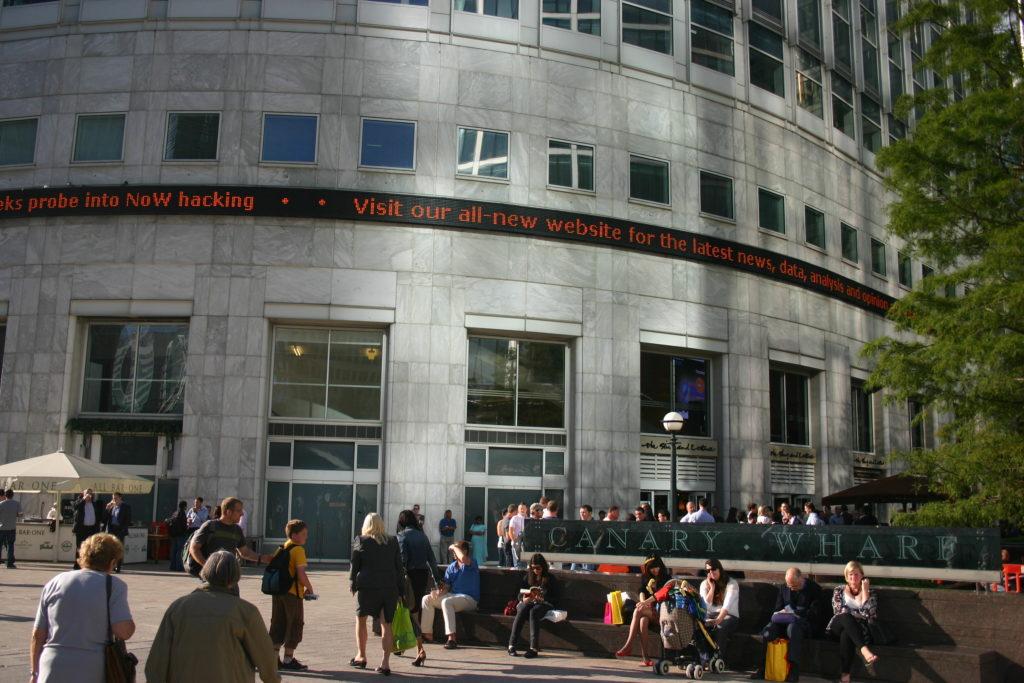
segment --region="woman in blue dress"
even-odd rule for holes
[[[478,566],[483,566],[487,559],[487,528],[483,521],[482,516],[475,516],[474,524],[470,526],[469,531],[471,538],[473,559]]]

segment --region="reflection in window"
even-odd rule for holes
[[[859,261],[858,233],[856,229],[844,223],[840,223],[841,233],[841,241],[842,257],[847,260],[855,263]]]
[[[797,0],[797,16],[799,32],[798,40],[800,45],[809,47],[814,49],[820,54],[823,48],[822,40],[821,11],[822,3],[818,0]]]
[[[188,337],[188,325],[184,323],[97,323],[89,325],[87,354],[82,399],[82,412],[90,413],[182,414]]]
[[[548,147],[548,184],[553,186],[570,188],[588,191],[594,191],[594,147],[567,142],[550,140]]]
[[[759,187],[758,191],[759,209],[759,227],[785,235],[785,201],[783,196]]]
[[[912,262],[910,256],[902,252],[898,252],[898,280],[900,285],[909,288],[913,286]]]
[[[719,5],[703,0],[691,0],[691,59],[693,63],[733,76],[735,75],[734,43],[734,17],[733,12]]]
[[[908,411],[910,435],[910,444],[912,449],[921,449],[925,448],[925,443],[924,406],[920,401],[912,399],[908,401]]]
[[[808,377],[802,374],[772,369],[770,373],[770,438],[773,443],[800,445],[809,445],[808,412]]]
[[[469,342],[468,384],[467,395],[467,422],[471,424],[503,425],[529,427],[565,428],[565,344],[476,337],[470,337]]]
[[[670,200],[669,191],[669,166],[668,162],[630,155],[630,183],[629,188],[630,198],[664,204],[668,204]]]
[[[169,161],[192,160],[213,160],[217,159],[219,123],[220,115],[216,113],[172,113],[168,115],[167,133],[164,159]]]
[[[458,132],[458,159],[456,171],[458,175],[507,179],[509,156],[508,148],[510,135],[506,132],[489,131],[459,127]]]
[[[805,238],[806,242],[819,248],[826,249],[825,218],[823,213],[810,207],[805,207]]]
[[[600,0],[543,0],[542,11],[542,23],[548,26],[597,36],[601,35],[601,7]]]
[[[856,117],[853,105],[853,88],[851,83],[834,72],[832,78],[832,88],[833,124],[836,129],[852,139],[856,139]]]
[[[749,26],[750,48],[750,83],[781,97],[785,97],[785,73],[783,61],[784,51],[783,36],[760,24],[751,22]]]
[[[5,347],[6,333],[6,325],[4,321],[0,321],[0,381],[2,381],[3,373],[3,364]]]
[[[887,275],[886,260],[886,251],[885,244],[873,238],[870,243],[871,251],[871,269],[874,274],[884,277]]]
[[[489,16],[514,19],[518,19],[518,0],[454,0],[454,7],[457,11],[461,11]]]
[[[852,426],[853,439],[852,450],[862,452],[873,452],[873,420],[872,395],[865,390],[863,382],[852,381],[851,388]]]
[[[317,127],[317,117],[310,115],[265,114],[261,160],[265,162],[296,163],[314,163],[316,159]]]
[[[823,108],[822,65],[820,60],[805,50],[800,49],[796,51],[797,61],[797,102],[800,107],[820,118],[823,118]]]
[[[833,34],[833,43],[836,67],[852,76],[853,72],[852,39],[850,5],[851,0],[833,0],[832,6]]]
[[[672,54],[672,15],[671,0],[634,0],[622,3],[622,42],[665,54]]]
[[[271,403],[271,416],[323,420],[380,420],[380,411],[383,357],[383,334],[377,331],[277,328],[275,332],[273,377]]]
[[[78,162],[95,162],[118,161],[122,160],[124,135],[125,114],[105,114],[103,115],[79,115],[77,123],[73,161]]]
[[[661,420],[667,412],[680,411],[686,420],[681,433],[686,436],[710,437],[709,409],[711,398],[710,361],[702,358],[684,357],[645,351],[641,353],[641,432],[651,434],[665,434]]]
[[[114,465],[141,466],[153,466],[157,464],[157,455],[158,437],[154,435],[138,435],[102,434],[101,444],[100,463]]]
[[[488,464],[488,474],[492,476],[518,476],[541,477],[543,472],[543,450],[537,449],[491,447],[489,451]]]
[[[866,94],[861,92],[862,123],[863,125],[863,144],[864,148],[873,153],[877,153],[881,147],[881,109],[878,103]]]
[[[880,92],[880,76],[878,38],[878,25],[876,0],[860,0],[862,51],[863,69],[865,88],[876,95]]]
[[[784,10],[784,5],[783,0],[752,0],[752,8],[754,12],[781,26],[783,22]]]
[[[310,441],[294,441],[293,468],[305,470],[353,471],[355,446],[350,442]]]
[[[25,118],[4,121],[0,121],[0,165],[17,165],[33,163],[38,124],[38,118]]]
[[[363,119],[362,128],[360,166],[410,170],[414,169],[416,125],[412,122],[372,119]]]
[[[707,172],[700,171],[700,212],[730,219],[734,219],[733,182],[731,178]]]

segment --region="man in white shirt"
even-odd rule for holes
[[[525,503],[520,503],[517,514],[510,519],[508,527],[508,539],[511,544],[513,557],[512,556],[513,567],[518,566],[519,561],[522,553],[522,545],[521,538],[523,531],[523,527],[525,520],[528,515],[529,509]]]
[[[209,510],[204,504],[204,499],[201,497],[196,497],[194,501],[194,506],[187,511],[186,516],[187,527],[189,531],[195,531],[207,521],[209,517]]]
[[[698,508],[692,515],[691,523],[714,523],[715,521],[714,516],[706,510],[706,499],[701,499],[698,504]]]

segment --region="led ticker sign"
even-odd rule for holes
[[[277,187],[158,185],[144,186],[79,187],[60,189],[45,188],[0,192],[0,219],[84,215],[197,215],[252,216],[382,222],[513,234],[619,248],[729,267],[807,289],[884,316],[894,298],[835,273],[804,261],[744,244],[665,227],[565,211],[448,198],[341,190]]]

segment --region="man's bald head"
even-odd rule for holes
[[[802,590],[804,583],[804,578],[800,569],[796,567],[791,567],[786,571],[785,578],[786,585],[792,590],[797,591]]]

